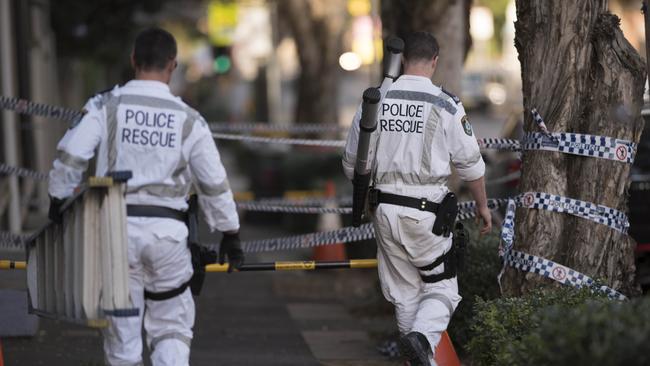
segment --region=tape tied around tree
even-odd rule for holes
[[[610,298],[618,300],[627,300],[626,296],[615,290],[605,285],[598,285],[591,277],[565,266],[541,257],[514,250],[511,250],[505,259],[508,265],[525,272],[535,273],[563,284],[572,286],[577,288],[588,287],[595,291],[602,292]]]
[[[553,133],[550,132],[541,116],[534,107],[531,111],[534,121],[542,132],[529,132],[525,133],[521,146],[523,150],[540,150],[560,152],[569,154],[606,159],[631,164],[633,163],[636,150],[636,144],[631,141],[611,137],[577,133],[565,133],[567,132]]]
[[[525,192],[515,197],[515,202],[518,207],[537,209],[541,209],[550,211],[570,214],[579,217],[607,226],[622,233],[626,233],[629,227],[629,221],[626,215],[620,211],[606,206],[552,194],[541,192]]]
[[[501,243],[499,249],[499,255],[503,260],[503,267],[497,278],[501,287],[501,279],[507,265],[525,272],[535,273],[560,283],[578,288],[587,287],[605,294],[611,299],[626,300],[625,296],[619,292],[609,287],[603,285],[599,285],[590,277],[582,273],[568,267],[544,258],[519,251],[513,249],[516,207],[518,206],[516,199],[510,199],[507,206],[505,218],[502,225],[501,236]]]

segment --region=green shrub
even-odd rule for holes
[[[569,309],[562,306],[553,306],[543,310],[535,316],[534,322],[541,325],[522,338],[521,342],[514,343],[511,348],[515,365],[552,365],[650,365],[650,354],[647,347],[650,342],[650,297],[626,302],[589,300]]]
[[[486,300],[497,298],[500,294],[496,278],[501,268],[502,263],[497,253],[499,240],[498,230],[494,230],[490,235],[479,237],[477,227],[473,222],[467,221],[464,223],[470,234],[470,244],[466,252],[464,269],[458,274],[459,292],[463,299],[457,308],[450,323],[448,331],[457,351],[463,356],[464,352],[463,346],[467,344],[470,338],[470,326],[472,318],[472,308],[479,297]]]
[[[582,365],[581,358],[585,345],[594,342],[610,352],[617,345],[598,342],[603,333],[610,331],[602,325],[608,317],[615,319],[616,314],[612,313],[612,309],[619,309],[628,316],[634,317],[633,303],[624,303],[611,301],[601,294],[593,293],[587,289],[579,290],[569,287],[561,287],[537,290],[519,298],[501,298],[487,301],[481,300],[476,302],[470,340],[467,349],[474,364],[483,365],[544,365],[548,364],[563,365],[572,360],[571,364]],[[637,322],[644,322],[643,329],[650,335],[650,322],[637,316]],[[588,364],[611,365],[603,360]],[[553,361],[560,358],[567,362]],[[621,336],[622,342],[627,337]],[[592,332],[601,333],[597,336]],[[644,337],[646,342],[650,337]]]

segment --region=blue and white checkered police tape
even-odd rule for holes
[[[560,264],[544,258],[515,250],[511,250],[507,255],[505,259],[508,265],[517,269],[528,272],[535,273],[563,284],[581,288],[586,286],[592,288],[593,290],[602,292],[612,299],[622,300],[626,300],[625,296],[619,292],[609,287],[603,285],[599,286],[596,283],[591,277]]]
[[[504,259],[503,267],[497,278],[500,286],[501,279],[507,265],[520,270],[538,274],[561,283],[579,288],[586,286],[591,288],[595,291],[599,291],[604,293],[612,299],[624,300],[627,298],[617,291],[606,286],[597,286],[594,280],[588,276],[565,266],[544,258],[519,251],[513,249],[515,217],[516,204],[515,200],[509,200],[506,211],[506,215],[502,225],[501,238],[501,244],[499,248],[499,255]]]
[[[609,137],[575,133],[552,133],[546,134],[542,132],[529,132],[524,135],[523,141],[521,145],[524,150],[540,150],[553,151],[576,155],[606,159],[626,163],[633,163],[636,150],[636,144],[631,141]]]
[[[534,120],[542,132],[529,132],[525,134],[521,146],[525,150],[541,150],[554,151],[582,156],[595,157],[627,163],[633,163],[636,150],[636,144],[630,141],[626,140],[603,136],[575,133],[551,133],[537,110],[534,107],[531,111]]]
[[[605,225],[622,233],[626,233],[629,227],[629,222],[627,216],[621,211],[605,206],[593,203],[551,194],[542,192],[525,192],[515,197],[515,201],[518,206],[526,208],[541,209],[557,212],[562,212],[586,219]]]

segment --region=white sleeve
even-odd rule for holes
[[[234,198],[228,182],[227,175],[212,135],[205,121],[202,118],[194,124],[192,133],[196,141],[191,148],[189,156],[189,164],[198,194],[198,201],[207,223],[212,231],[217,230],[222,232],[238,230],[240,226]]]
[[[450,125],[447,128],[446,134],[447,144],[450,148],[450,158],[460,177],[464,181],[472,181],[481,178],[485,172],[485,164],[480,153],[480,149],[470,123],[463,107],[459,103],[457,113],[452,117]]]
[[[58,155],[54,161],[52,170],[49,173],[49,179],[48,192],[52,197],[63,199],[72,195],[74,190],[80,183],[84,173],[87,169],[89,160],[93,158],[96,149],[104,137],[105,131],[104,127],[105,113],[103,108],[96,108],[94,101],[98,96],[90,99],[85,108],[87,112],[77,124],[70,127],[57,146]]]
[[[358,145],[359,135],[359,124],[361,117],[361,110],[362,112],[361,105],[357,110],[349,130],[346,144],[344,152],[342,161],[343,169],[344,173],[348,179],[352,180],[354,175],[354,170],[356,162],[356,157]]]

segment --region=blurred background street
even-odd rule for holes
[[[463,0],[447,2],[441,14],[435,6],[420,18],[397,11],[399,0],[137,0],[57,1],[41,0],[0,0],[0,24],[3,30],[0,60],[4,71],[2,95],[80,110],[91,95],[132,79],[129,58],[134,35],[143,28],[160,25],[177,38],[179,64],[170,88],[210,122],[224,123],[233,128],[255,122],[279,127],[312,123],[341,127],[333,132],[303,134],[299,137],[318,139],[344,139],[365,88],[378,85],[382,78],[383,39],[402,30],[402,25],[430,24],[441,44],[441,63],[433,81],[462,99],[477,138],[521,138],[523,117],[520,68],[514,43],[516,12],[513,0]],[[380,293],[376,269],[313,272],[266,272],[208,275],[207,284],[197,301],[197,318],[191,356],[194,365],[398,365],[377,348],[396,332],[393,314]],[[216,140],[238,202],[272,198],[350,197],[353,188],[341,171],[341,149]],[[101,334],[96,330],[56,321],[26,317],[22,307],[5,302],[0,324],[10,324],[10,318],[26,319],[18,337],[8,328],[0,329],[0,339],[5,365],[102,365]],[[55,156],[57,142],[69,127],[66,122],[2,111],[0,162],[40,172],[48,172]],[[46,182],[0,172],[0,230],[20,234],[31,234],[46,222],[49,201]],[[241,211],[243,240],[271,238],[323,231],[324,216]],[[516,190],[520,164],[516,152],[491,151],[486,153],[488,198],[510,197]],[[610,1],[610,10],[620,17],[625,37],[644,55],[643,20],[637,1]],[[26,275],[18,271],[0,271],[0,298],[23,301]],[[306,260],[315,257],[312,249],[254,254],[246,258],[250,263],[280,260]],[[347,258],[374,258],[376,249],[372,240],[346,246]],[[9,245],[0,244],[0,259],[24,260],[24,252]],[[456,178],[450,182],[463,201],[470,197]],[[255,135],[270,137],[293,137],[285,132],[262,132]],[[202,233],[204,242],[217,243],[219,234]],[[336,226],[350,226],[350,217],[343,215]],[[494,212],[495,225],[501,223],[502,213]],[[497,239],[491,237],[489,243],[495,251]]]

